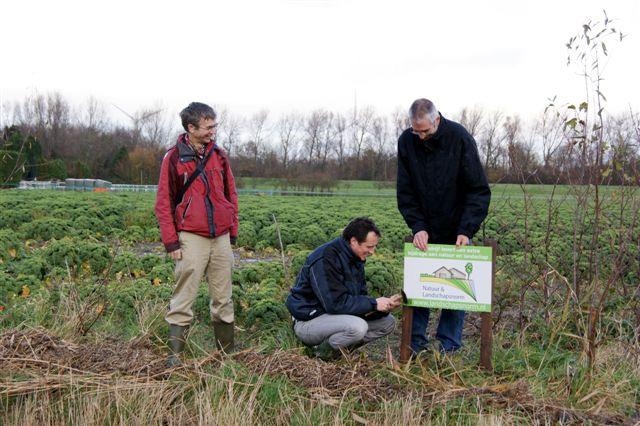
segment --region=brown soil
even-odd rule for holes
[[[0,335],[0,368],[4,371],[32,368],[43,369],[48,371],[108,374],[118,373],[135,376],[151,376],[166,370],[164,358],[155,353],[151,342],[146,339],[138,339],[127,342],[108,340],[98,344],[75,344],[51,335],[45,331],[36,329],[22,331],[9,330]]]
[[[165,256],[166,252],[162,243],[158,242],[138,242],[131,248],[137,255],[141,257],[151,254],[161,256]]]
[[[240,248],[233,248],[234,258],[234,266],[239,267],[243,264],[247,264],[259,262],[264,262],[281,261],[281,257],[277,256],[272,253],[265,253],[257,252],[240,247]],[[166,255],[164,247],[161,242],[139,242],[132,246],[131,250],[141,257],[148,255],[156,255],[162,257]]]

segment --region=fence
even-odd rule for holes
[[[63,181],[20,181],[16,188],[26,190],[51,190],[74,191],[101,192],[106,192],[110,191],[119,192],[157,192],[157,185],[142,185],[120,184],[113,184],[108,181],[97,179],[67,179]]]
[[[64,182],[60,181],[21,181],[18,186],[18,189],[29,190],[50,190],[73,191],[104,192],[157,192],[157,185],[114,184],[107,181],[95,179],[66,179]],[[379,192],[325,192],[303,191],[295,191],[275,189],[248,189],[237,189],[238,194],[273,196],[330,196],[369,197],[386,197],[395,196],[395,193]]]

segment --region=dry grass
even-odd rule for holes
[[[54,372],[93,373],[105,373],[110,374],[117,373],[136,376],[156,376],[165,370],[164,362],[160,356],[154,352],[155,348],[148,339],[143,338],[124,343],[114,339],[104,341],[99,344],[75,344],[51,335],[42,329],[31,329],[23,331],[10,330],[0,335],[0,364],[3,370],[12,370],[29,368]]]
[[[226,357],[219,353],[200,359],[190,361],[180,368],[169,370],[164,366],[165,354],[158,353],[146,338],[127,342],[107,341],[101,344],[77,344],[60,339],[42,330],[33,329],[24,331],[10,330],[0,335],[0,367],[5,375],[0,384],[0,404],[4,408],[0,423],[17,424],[290,424],[295,417],[295,423],[372,424],[448,424],[454,414],[457,422],[491,425],[510,424],[517,422],[622,424],[630,419],[604,412],[602,400],[606,392],[586,396],[597,402],[591,409],[581,410],[565,406],[560,400],[536,398],[524,380],[506,383],[489,383],[479,386],[464,385],[458,370],[434,373],[423,366],[382,365],[359,357],[333,364],[301,355],[294,351],[276,351],[268,355],[249,350]],[[286,385],[274,388],[268,381],[286,377]],[[452,406],[461,411],[453,413],[448,408]]]

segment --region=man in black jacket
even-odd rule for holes
[[[409,112],[411,127],[403,132],[398,139],[397,200],[399,210],[413,234],[413,243],[419,250],[427,250],[428,243],[468,245],[487,215],[491,195],[486,176],[480,162],[475,141],[462,125],[444,118],[432,102],[426,99],[417,99],[411,106]],[[462,347],[462,331],[465,312],[443,309],[436,335],[442,351],[454,351]],[[428,308],[414,308],[411,347],[414,353],[424,349],[428,342],[426,331],[430,312]]]
[[[374,253],[381,234],[372,220],[362,217],[353,220],[346,226],[341,236],[319,247],[308,256],[286,301],[286,305],[294,320],[294,333],[305,344],[316,347],[316,355],[325,358],[335,358],[339,350],[352,348],[387,335],[392,332],[395,326],[395,318],[388,313],[400,304],[401,296],[373,298],[367,294],[364,269],[366,258]]]

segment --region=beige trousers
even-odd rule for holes
[[[232,298],[232,269],[234,260],[228,233],[215,238],[209,238],[183,231],[179,233],[182,256],[181,260],[176,261],[175,270],[176,285],[170,302],[169,311],[165,317],[166,321],[170,324],[182,326],[188,326],[193,319],[192,305],[197,295],[199,284],[206,273],[210,300],[210,313],[212,321],[230,323],[234,321],[234,314]]]

